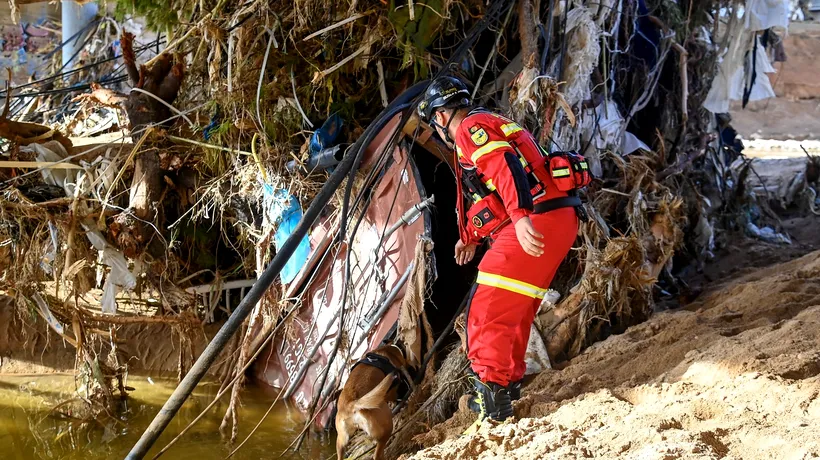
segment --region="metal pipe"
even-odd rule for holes
[[[341,150],[341,145],[337,145],[320,151],[315,155],[311,155],[302,169],[304,173],[309,174],[314,171],[324,171],[337,164],[341,161],[343,152]],[[297,163],[295,160],[291,160],[286,165],[287,171],[293,173],[298,167]]]
[[[97,14],[98,6],[93,2],[89,2],[82,5],[73,0],[62,0],[62,18],[63,36],[74,36],[92,21]],[[64,43],[62,50],[62,63],[65,67],[76,56],[75,47],[77,45],[76,41],[69,40]]]
[[[435,196],[434,195],[415,205],[403,214],[397,222],[390,227],[385,233],[382,238],[382,241],[386,241],[394,232],[404,225],[409,225],[416,220],[416,219],[424,210],[434,203]]]
[[[411,263],[381,305],[372,318],[364,329],[361,337],[355,347],[350,350],[355,351],[367,337],[372,329],[379,321],[396,298],[398,293],[408,280],[415,266],[415,262],[411,262]]]
[[[367,264],[363,273],[362,278],[369,278],[377,269],[376,264],[379,250],[392,234],[404,225],[409,225],[415,221],[422,213],[434,203],[434,195],[408,209],[389,229],[387,229],[380,239],[380,243],[369,256]]]
[[[367,337],[380,318],[384,315],[386,311],[396,298],[400,290],[406,283],[415,266],[415,262],[411,262],[405,272],[392,289],[388,292],[386,297],[380,304],[379,310],[373,315],[375,318],[368,323],[355,347],[349,349],[355,351]],[[294,391],[306,372],[310,362],[327,335],[332,322],[337,318],[341,310],[338,310],[325,332],[323,336],[317,343],[312,351],[309,360],[305,362],[299,372],[296,380],[292,381],[285,398],[289,397]]]
[[[291,378],[289,385],[283,397],[286,400],[292,396],[302,379],[303,379],[312,360],[324,342],[332,326],[336,321],[342,309],[337,309],[333,317],[329,321],[324,333],[319,338],[314,346],[311,350],[307,358],[300,368],[295,377]]]

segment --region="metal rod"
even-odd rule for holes
[[[408,209],[382,236],[379,243],[369,256],[368,263],[361,277],[367,280],[377,269],[376,264],[379,250],[390,237],[400,228],[405,225],[409,225],[417,219],[421,215],[424,210],[429,208],[435,202],[435,195],[432,196]]]
[[[371,320],[364,329],[361,336],[356,345],[350,350],[355,351],[367,337],[372,329],[379,321],[396,298],[400,290],[406,283],[415,267],[415,262],[411,262],[402,276],[397,282]]]
[[[337,309],[333,317],[329,320],[324,332],[317,341],[295,376],[291,378],[288,388],[287,388],[283,398],[286,400],[290,398],[298,387],[307,371],[314,357],[324,342],[331,328],[336,321],[340,314],[341,309]]]
[[[329,320],[328,325],[322,335],[311,350],[305,361],[301,366],[295,377],[293,377],[284,395],[284,399],[290,398],[298,387],[307,371],[314,357],[324,342],[329,332],[330,328],[335,322],[342,309],[338,309],[332,318]],[[396,298],[400,290],[406,283],[414,267],[414,262],[411,262],[406,271],[380,304],[374,320],[364,328],[363,334],[356,346],[351,350],[356,350],[367,336],[373,327],[383,315],[389,306]]]
[[[402,226],[407,225],[416,220],[421,213],[435,202],[435,197],[434,195],[415,205],[403,214],[398,221],[391,226],[382,238],[382,241],[386,241],[390,236]]]

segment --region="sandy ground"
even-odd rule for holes
[[[524,398],[516,404],[517,420],[495,426],[488,423],[473,437],[458,436],[475,418],[464,406],[453,418],[415,439],[423,446],[433,446],[410,457],[416,459],[466,459],[618,458],[637,459],[797,459],[820,458],[820,309],[820,252],[814,252],[789,262],[755,270],[718,285],[684,309],[657,314],[648,321],[589,348],[564,369],[542,373],[524,388]]]

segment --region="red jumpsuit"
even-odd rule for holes
[[[558,190],[543,165],[543,156],[531,134],[510,120],[490,112],[474,110],[463,120],[456,133],[458,170],[475,168],[490,190],[496,190],[500,196],[508,222],[491,236],[491,246],[480,263],[475,290],[467,310],[467,329],[468,357],[474,371],[483,382],[493,382],[503,386],[523,378],[526,367],[524,359],[534,317],[559,266],[570,250],[578,230],[578,218],[574,209],[567,207],[540,214],[532,214],[532,206],[547,200],[568,196]],[[544,253],[538,258],[525,253],[517,239],[514,223],[528,215],[535,229],[543,235]],[[465,243],[482,241],[474,232],[465,231],[464,212],[459,210],[460,236]],[[537,169],[540,188],[531,189],[533,182],[527,182],[527,171],[518,166],[527,163]]]

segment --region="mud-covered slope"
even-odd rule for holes
[[[516,407],[517,421],[496,426],[487,423],[475,437],[457,437],[475,417],[463,407],[451,420],[414,439],[427,448],[411,457],[418,459],[500,458],[538,459],[543,458],[722,458],[745,459],[818,458],[820,454],[820,312],[820,252],[814,252],[793,261],[753,272],[714,289],[683,310],[658,314],[645,323],[591,347],[563,370],[543,373],[525,388],[525,395]]]

